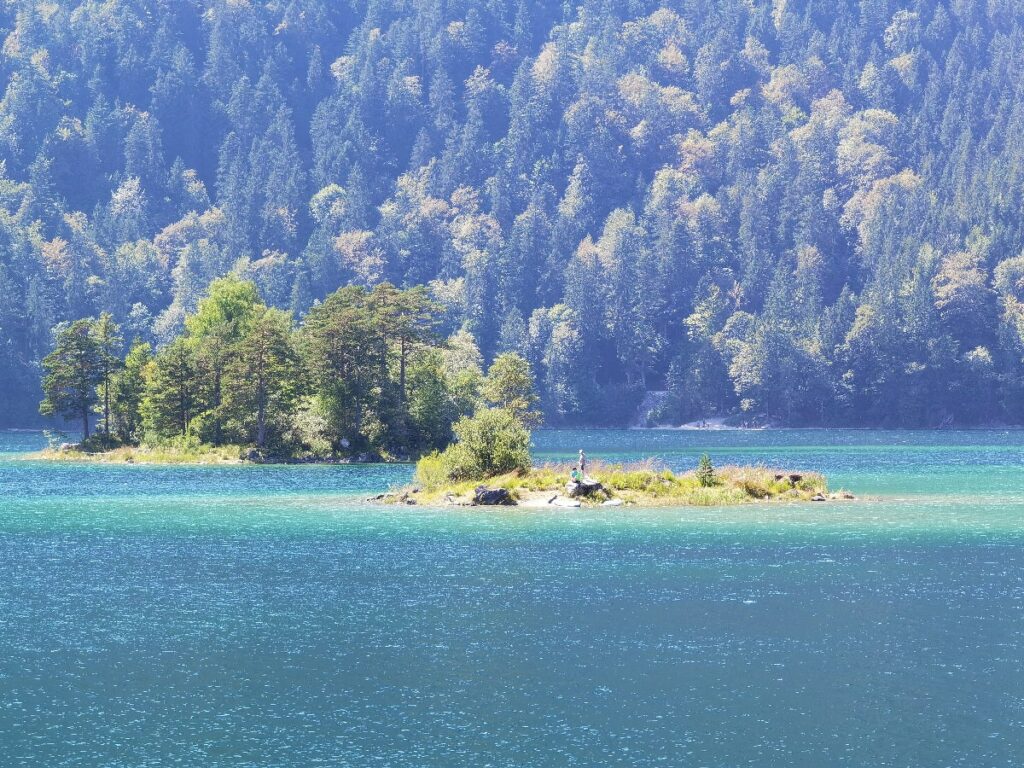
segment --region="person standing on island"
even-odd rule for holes
[[[584,479],[586,476],[586,457],[584,452],[581,448],[579,451],[578,466],[581,475]]]

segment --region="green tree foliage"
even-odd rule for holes
[[[225,378],[230,367],[239,368],[238,356],[240,343],[249,333],[265,310],[255,283],[230,275],[216,280],[210,285],[207,295],[199,303],[196,313],[185,318],[185,336],[194,364],[195,381],[192,388],[207,406],[201,436],[216,445],[224,443],[225,404]]]
[[[300,332],[299,343],[309,383],[314,394],[330,414],[331,429],[330,442],[335,450],[365,442],[362,438],[366,413],[372,406],[374,386],[383,380],[383,361],[380,353],[379,340],[373,332],[372,319],[365,289],[353,286],[340,289],[310,311]]]
[[[181,332],[154,354],[147,342],[136,342],[123,361],[115,352],[121,338],[109,315],[59,327],[57,349],[47,357],[46,398],[41,408],[44,414],[81,417],[86,424],[89,411],[98,401],[113,436],[126,443],[186,440],[195,443],[246,445],[275,456],[353,454],[406,457],[444,448],[451,443],[453,421],[479,406],[479,354],[472,336],[464,331],[451,345],[443,345],[436,332],[443,309],[424,288],[399,289],[385,282],[369,290],[354,285],[340,289],[312,308],[297,329],[289,312],[265,306],[255,285],[234,275],[216,280],[197,302],[197,311],[181,318]],[[475,371],[474,389],[467,389],[462,378],[449,373],[452,364]],[[532,380],[517,384],[532,392]]]
[[[111,385],[111,422],[114,434],[118,440],[124,443],[138,443],[143,437],[143,420],[142,409],[146,388],[146,377],[149,373],[152,356],[151,346],[146,342],[137,342],[131,348],[124,361],[124,365],[113,375]]]
[[[221,386],[247,322],[268,306],[315,318],[295,343],[329,367],[309,370],[304,413],[334,413],[331,440],[414,446],[412,371],[438,336],[454,338],[442,364],[456,413],[471,414],[483,380],[472,366],[451,368],[462,329],[473,337],[481,370],[506,351],[530,361],[547,424],[624,423],[648,392],[665,392],[659,418],[671,422],[738,412],[786,423],[923,426],[1024,420],[1024,298],[1013,266],[1024,251],[1022,154],[1024,17],[1004,2],[842,0],[829,6],[798,0],[783,3],[681,0],[588,0],[576,3],[413,0],[167,3],[8,0],[0,13],[4,82],[0,106],[0,389],[0,421],[19,424],[39,398],[37,366],[52,349],[51,327],[105,311],[131,337],[154,342],[158,357],[184,331],[189,339],[198,436],[219,443],[229,438]],[[355,360],[360,317],[330,355],[320,339],[342,310],[327,298],[349,285],[360,285],[380,305],[365,338],[367,359]]]
[[[45,373],[42,384],[44,397],[39,407],[40,413],[48,416],[57,415],[65,418],[81,420],[83,439],[88,440],[90,433],[89,413],[98,401],[96,387],[103,381],[106,368],[103,353],[96,339],[95,329],[96,321],[89,319],[82,319],[58,328],[55,339],[55,348],[42,362]]]
[[[259,312],[261,303],[256,285],[250,281],[243,280],[235,275],[229,275],[212,281],[196,312],[187,318],[185,325],[188,337],[200,341],[218,334],[223,335],[229,343],[236,341],[247,333]]]
[[[111,392],[114,377],[123,364],[120,355],[124,341],[119,327],[108,312],[103,312],[93,325],[91,331],[94,339],[100,367],[99,394],[104,436],[109,442],[111,434]]]
[[[461,416],[471,415],[475,410],[481,396],[481,389],[483,385],[483,359],[475,339],[465,328],[461,328],[449,338],[442,354],[444,373],[449,384],[456,411]]]
[[[444,448],[452,441],[452,426],[459,408],[452,395],[452,385],[445,373],[442,354],[436,349],[429,349],[418,354],[410,365],[407,382],[409,394],[408,407],[413,432],[417,437],[415,453],[423,453]]]
[[[489,405],[507,410],[528,428],[539,426],[542,421],[542,415],[538,409],[539,399],[534,389],[534,380],[529,362],[516,353],[510,352],[499,355],[488,369],[482,391],[484,399]]]
[[[696,476],[699,483],[702,487],[711,487],[715,485],[717,481],[715,471],[713,465],[709,456],[705,453],[700,457],[696,471]]]
[[[452,481],[483,479],[515,471],[527,471],[530,467],[530,432],[510,411],[499,408],[483,408],[471,417],[463,417],[453,426],[456,442],[441,453],[441,464],[447,477]]]
[[[203,411],[203,403],[197,385],[195,356],[192,346],[184,339],[178,339],[159,352],[145,370],[146,386],[142,409],[145,436],[158,440],[187,436],[193,421]]]
[[[260,449],[266,448],[271,439],[280,444],[281,437],[287,429],[301,384],[298,374],[298,361],[292,346],[290,316],[281,310],[265,309],[261,315],[253,319],[242,338],[224,379],[225,400],[224,405],[225,412],[243,438],[240,442],[253,444]]]

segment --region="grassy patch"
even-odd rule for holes
[[[758,501],[783,500],[808,500],[814,495],[828,493],[826,479],[818,473],[795,473],[761,467],[726,466],[714,470],[714,478],[710,485],[694,471],[677,474],[653,461],[624,465],[595,462],[588,467],[588,475],[602,484],[608,493],[594,502],[599,503],[608,497],[621,499],[625,503],[647,506],[722,506]],[[426,504],[452,498],[467,501],[477,486],[508,489],[515,499],[541,492],[555,494],[564,493],[569,477],[567,469],[561,465],[541,465],[526,471],[455,483],[446,482],[444,474],[428,456],[418,465],[417,480],[420,487],[419,500]]]
[[[213,446],[189,444],[167,444],[163,445],[125,446],[99,451],[92,451],[71,447],[63,449],[47,449],[29,457],[53,461],[83,461],[104,463],[169,464],[207,464],[242,463],[243,449],[238,446]]]

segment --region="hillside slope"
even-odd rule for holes
[[[39,359],[50,349],[53,324],[110,309],[131,338],[170,340],[210,280],[232,269],[257,281],[266,302],[298,313],[344,283],[427,284],[448,307],[447,332],[466,326],[486,356],[514,348],[534,362],[549,424],[626,422],[646,390],[668,390],[657,418],[674,422],[736,410],[795,424],[937,425],[1024,421],[1024,228],[1021,221],[1024,37],[1014,3],[756,0],[588,0],[579,4],[477,0],[74,1],[7,0],[0,4],[0,160],[0,422],[25,423],[35,413]]]

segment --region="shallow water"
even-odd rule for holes
[[[776,432],[562,431],[538,433],[535,452],[543,460],[567,460],[582,446],[591,457],[619,461],[652,455],[673,468],[690,468],[706,449],[717,464],[750,462],[821,471],[864,498],[854,503],[752,506],[727,509],[465,510],[372,507],[363,498],[410,477],[410,467],[164,467],[39,464],[15,456],[43,443],[36,433],[0,433],[0,766],[741,766],[1012,766],[1024,755],[1024,481],[1024,432],[780,431]]]

